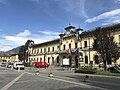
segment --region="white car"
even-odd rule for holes
[[[13,68],[19,70],[17,69],[24,70],[25,68],[25,67],[22,62],[15,62],[13,66]]]

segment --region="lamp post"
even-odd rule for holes
[[[84,30],[79,27],[80,28],[76,29],[76,38],[77,44],[80,39],[80,35],[82,32]],[[78,66],[79,68],[79,49],[77,47],[77,54]],[[75,62],[75,70],[77,66]]]
[[[63,39],[64,34],[59,34],[60,38],[59,50],[59,54],[61,62],[61,64],[62,64],[61,51],[61,47]]]

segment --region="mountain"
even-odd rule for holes
[[[21,47],[20,45],[19,47],[17,47],[5,52],[6,54],[10,55],[14,54],[18,54]]]
[[[0,55],[3,55],[4,53],[4,51],[0,51]]]

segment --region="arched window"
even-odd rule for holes
[[[99,58],[98,55],[95,55],[94,58],[95,64],[99,64],[99,60],[97,59]]]
[[[88,56],[85,56],[85,64],[88,64]]]

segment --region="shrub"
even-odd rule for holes
[[[120,73],[112,73],[108,71],[97,71],[96,74],[101,75],[114,76],[120,76]]]
[[[23,65],[26,67],[30,67],[30,63],[26,62],[23,62]]]
[[[95,74],[96,73],[96,69],[94,69],[90,67],[84,67],[80,68],[80,69],[75,71],[75,73],[79,73],[90,74]]]

